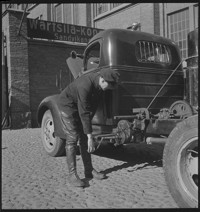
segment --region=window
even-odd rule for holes
[[[79,5],[78,4],[74,4],[73,7],[73,24],[78,25],[79,23]]]
[[[63,17],[62,9],[62,5],[61,4],[57,4],[56,6],[55,4],[55,21],[58,22],[62,22],[62,15]]]
[[[2,4],[2,13],[8,9],[9,5],[10,4]]]
[[[111,9],[112,9],[122,4],[123,3],[111,3]]]
[[[168,26],[169,38],[176,42],[180,49],[182,58],[186,58],[188,54],[187,43],[187,36],[189,32],[190,28],[189,27],[189,10],[187,9],[170,15],[168,17]]]
[[[52,4],[51,10],[52,12],[52,16],[51,20],[57,22],[65,23],[69,24],[73,24],[78,25],[79,23],[79,5],[77,4]]]
[[[161,44],[153,42],[143,41],[138,41],[136,44],[136,57],[139,62],[143,62],[158,63],[170,63],[170,52],[166,45]]]
[[[9,7],[10,8],[17,9],[21,9],[22,5],[23,4],[9,4],[8,8]]]
[[[95,44],[93,44],[86,50],[85,59],[86,57],[85,62],[85,70],[88,70],[93,68],[97,68],[99,66],[100,56],[100,44],[99,42],[95,42]]]
[[[63,8],[64,14],[63,13],[64,18],[64,23],[71,24],[72,23],[71,12],[71,4],[63,4],[64,10]]]
[[[107,11],[108,11],[108,4],[106,3],[100,3],[96,4],[95,10],[96,8],[95,13],[96,16],[101,14]]]
[[[195,5],[194,8],[194,27],[197,28],[198,26],[199,14],[198,9],[199,9],[198,5]]]
[[[124,3],[96,3],[98,4],[93,4],[94,17],[98,17],[97,16],[107,12],[111,12],[117,7],[123,4]],[[126,6],[126,4],[123,5]]]

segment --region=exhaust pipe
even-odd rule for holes
[[[167,140],[167,138],[161,138],[151,137],[147,137],[146,139],[146,143],[149,144],[156,144],[154,143],[161,144],[165,144]]]

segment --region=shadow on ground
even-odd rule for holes
[[[105,175],[111,172],[130,167],[137,165],[137,170],[145,167],[152,166],[162,167],[162,159],[163,155],[164,145],[160,144],[147,145],[146,143],[140,143],[138,144],[131,144],[124,146],[117,147],[117,148],[111,144],[105,144],[100,146],[93,154],[101,157],[105,157],[125,162],[124,164],[113,167],[104,171]],[[131,171],[135,171],[135,169],[133,170],[129,170]]]
[[[164,146],[163,144],[155,144],[149,145],[145,143],[141,143],[135,144],[136,143],[129,144],[122,146],[115,147],[113,144],[104,142],[106,143],[101,144],[99,148],[93,153],[92,154],[102,157],[108,158],[120,161],[123,161],[124,163],[120,165],[117,165],[113,167],[103,171],[103,173],[107,174],[112,172],[115,171],[126,168],[131,168],[127,171],[129,172],[145,168],[145,169],[152,168],[152,166],[161,167],[163,166],[162,162]],[[80,155],[80,152],[78,148],[77,151],[77,155]],[[64,153],[61,157],[66,156],[65,151]]]

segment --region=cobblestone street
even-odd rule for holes
[[[163,146],[159,145],[151,146],[144,144],[135,144],[130,147],[120,148],[115,148],[108,144],[100,147],[92,156],[93,164],[96,169],[106,174],[108,178],[101,181],[93,179],[87,182],[88,186],[85,188],[72,188],[67,181],[67,166],[65,156],[56,158],[48,156],[43,149],[40,137],[40,129],[24,129],[20,130],[2,130],[2,209],[46,209],[97,208],[176,208],[178,207],[169,192],[164,179],[162,163],[162,156]],[[84,172],[81,158],[77,155],[77,168],[80,178],[84,180]]]

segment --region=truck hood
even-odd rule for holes
[[[76,57],[75,59],[71,57],[69,57],[66,61],[70,71],[71,71],[72,74],[75,79],[79,77],[78,76],[80,75],[82,69],[83,63],[83,59]]]

